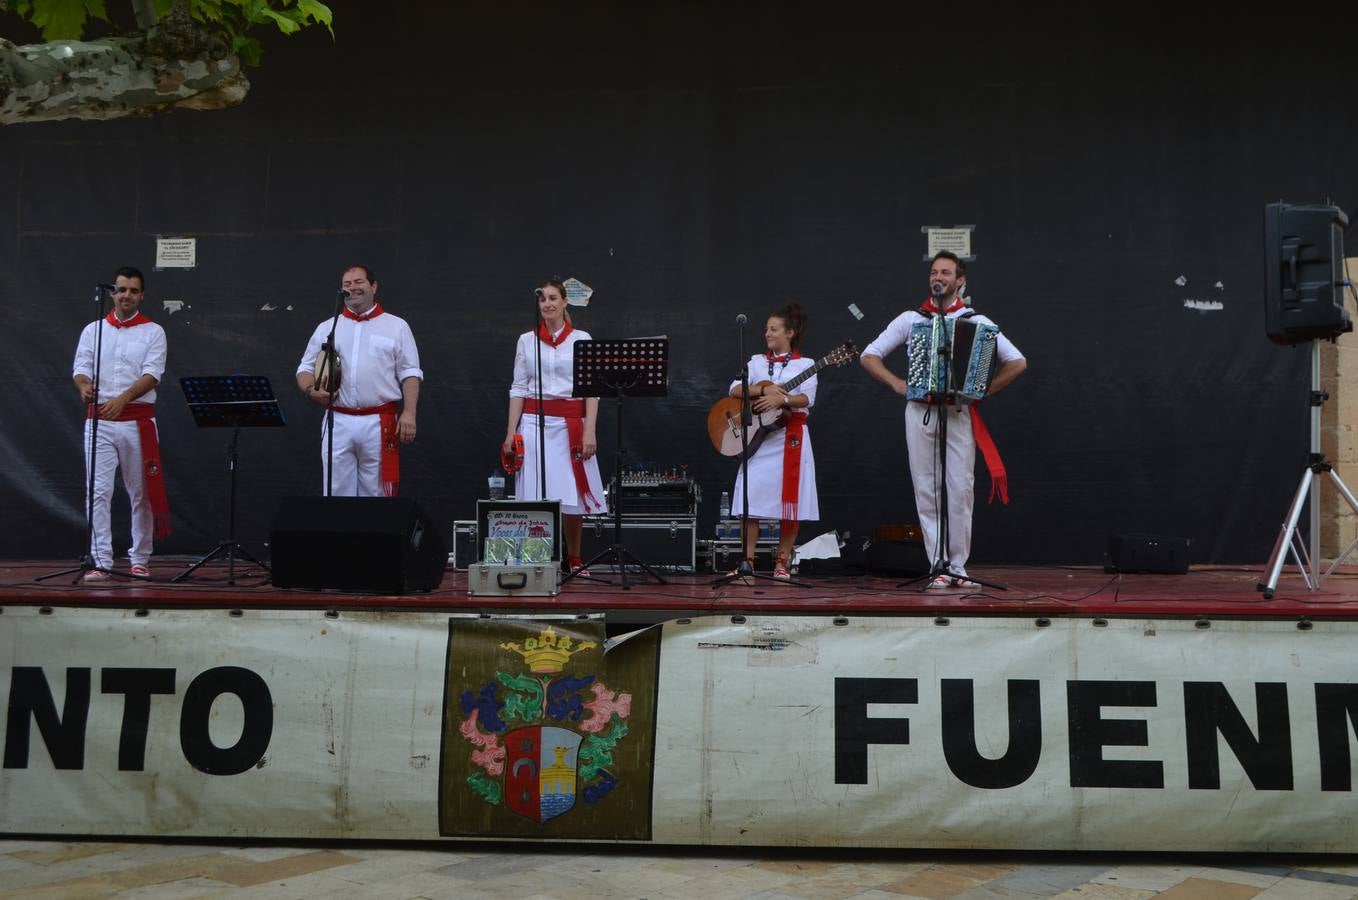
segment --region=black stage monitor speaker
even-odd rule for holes
[[[875,540],[865,551],[863,562],[868,572],[875,575],[903,576],[912,576],[929,574],[931,563],[922,541],[906,540]]]
[[[1141,534],[1109,534],[1108,562],[1105,566],[1105,572],[1173,574],[1185,574],[1188,570],[1188,549],[1192,540],[1187,538]]]
[[[429,518],[409,498],[310,497],[284,499],[276,515],[271,533],[272,585],[281,588],[330,589],[368,593],[395,594],[432,590],[440,586],[447,563],[446,545]]]
[[[1332,339],[1354,329],[1343,299],[1345,286],[1343,235],[1349,219],[1337,206],[1316,204],[1298,205],[1279,202],[1265,205],[1265,322],[1267,335],[1274,342],[1287,345],[1318,339]]]

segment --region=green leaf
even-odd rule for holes
[[[263,17],[274,21],[277,25],[280,31],[285,34],[293,34],[302,27],[300,23],[292,18],[288,11],[279,11],[267,9],[262,12]]]
[[[235,35],[232,44],[233,50],[240,58],[244,65],[253,67],[259,65],[263,52],[263,48],[259,41],[254,38],[243,35]]]
[[[307,17],[307,21],[325,26],[334,40],[333,21],[333,13],[328,6],[315,0],[298,0],[297,7],[299,12],[301,12]]]
[[[77,40],[83,37],[86,23],[89,18],[107,21],[107,15],[103,0],[26,0],[16,5],[16,11],[40,29],[44,40]]]

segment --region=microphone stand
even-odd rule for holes
[[[89,446],[87,455],[86,526],[85,550],[78,565],[35,578],[35,583],[75,572],[77,584],[88,571],[101,571],[108,575],[141,581],[150,578],[120,572],[97,565],[95,559],[93,509],[97,460],[98,456],[99,394],[101,380],[102,344],[105,314],[104,301],[108,286],[102,283],[95,285],[95,301],[97,311],[92,386],[94,401],[87,406],[94,411],[89,418]]]
[[[535,293],[535,321],[532,332],[535,351],[537,409],[538,429],[538,448],[539,462],[538,466],[539,500],[547,500],[546,480],[545,419],[542,368],[541,340],[540,331],[545,323],[540,311]]]
[[[322,349],[326,354],[328,378],[327,392],[328,396],[326,418],[327,444],[326,479],[326,497],[333,497],[333,487],[334,405],[338,390],[335,376],[337,369],[338,353],[335,342],[337,324],[344,308],[345,290],[339,289],[336,295],[337,304],[328,338]]]

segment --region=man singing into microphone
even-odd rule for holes
[[[906,402],[905,417],[908,460],[926,552],[948,561],[948,573],[935,576],[929,588],[971,587],[975,584],[967,579],[965,566],[970,554],[976,449],[979,443],[992,479],[992,499],[997,495],[1007,504],[1007,487],[1003,465],[975,406],[932,406],[932,401]],[[944,250],[933,257],[929,274],[931,294],[919,309],[902,313],[861,353],[861,363],[873,377],[904,397],[908,383],[886,367],[882,358],[904,344],[908,348],[912,326],[935,316],[968,317],[979,323],[994,324],[970,308],[960,295],[966,284],[966,265],[955,255]],[[989,397],[1013,382],[1026,368],[1026,359],[1001,332],[995,342],[998,366],[987,391]],[[936,461],[936,436],[941,415],[947,415],[946,484],[940,486]],[[940,487],[946,487],[948,547],[939,547]]]
[[[115,472],[120,466],[131,507],[130,573],[136,577],[149,578],[148,565],[154,538],[170,535],[170,516],[155,422],[155,389],[163,375],[168,355],[165,331],[138,310],[144,295],[144,277],[138,269],[124,266],[116,271],[111,293],[114,307],[105,318],[88,324],[81,333],[73,365],[73,380],[82,400],[87,404],[84,443],[88,473],[92,435],[97,435],[90,514],[92,533],[89,562],[93,567],[82,576],[85,582],[107,582],[113,561],[110,512]],[[94,379],[96,373],[96,343],[99,357],[97,397]]]
[[[335,328],[335,346],[339,357],[337,394],[333,383],[316,385],[317,358],[332,329],[333,318],[324,319],[313,332],[295,375],[301,392],[321,408],[334,407],[333,496],[396,496],[400,477],[398,443],[410,444],[416,435],[416,410],[422,377],[417,348],[407,322],[385,311],[377,301],[378,283],[367,266],[353,265],[343,270],[341,285],[345,306]],[[321,440],[323,486],[331,484],[326,417],[322,421]]]

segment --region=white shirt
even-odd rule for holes
[[[520,335],[516,347],[513,376],[509,397],[528,398],[537,398],[535,341],[541,344],[541,352],[544,399],[556,399],[571,398],[573,390],[573,346],[576,341],[585,341],[593,339],[587,331],[575,330],[558,346],[553,347],[539,340],[535,331]],[[558,330],[552,337],[560,335]]]
[[[340,315],[336,327],[336,345],[340,356],[341,384],[335,403],[339,407],[362,408],[378,406],[402,399],[401,381],[409,377],[424,379],[413,334],[404,320],[385,311],[380,315],[362,322]],[[314,373],[316,357],[329,334],[333,319],[326,319],[317,326],[298,365],[297,373]]]
[[[123,393],[144,375],[151,375],[159,383],[163,376],[167,357],[167,344],[164,329],[152,321],[129,327],[115,327],[101,319],[87,325],[80,336],[73,364],[73,375],[83,375],[90,379],[94,377],[95,344],[98,329],[102,327],[100,378],[98,403],[104,403]],[[157,394],[154,388],[135,402],[154,404]]]
[[[910,310],[899,315],[862,351],[862,355],[883,358],[904,344],[908,348],[912,326],[917,322],[926,322],[928,318],[916,310]],[[996,337],[996,356],[1000,364],[1025,357],[1001,331]],[[972,310],[969,306],[963,306],[952,312],[946,314],[948,318],[954,318]],[[993,321],[983,315],[973,315],[972,320],[981,323],[994,325]]]

